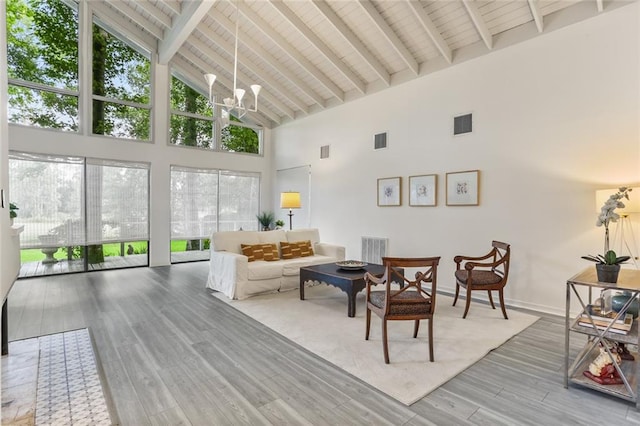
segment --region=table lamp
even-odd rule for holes
[[[300,193],[296,192],[289,191],[287,192],[281,192],[281,208],[285,209],[288,208],[290,213],[288,213],[290,225],[290,231],[292,228],[292,218],[293,214],[292,209],[296,209],[301,208]]]

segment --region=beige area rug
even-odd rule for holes
[[[244,300],[230,300],[220,293],[213,293],[216,297],[307,349],[406,405],[411,405],[482,358],[489,352],[535,322],[539,317],[508,310],[509,320],[503,318],[499,307],[495,310],[481,303],[472,303],[467,319],[463,320],[464,300],[459,300],[456,307],[452,307],[452,297],[438,294],[434,330],[434,349],[435,363],[428,362],[428,329],[426,321],[422,321],[417,339],[413,339],[413,321],[391,321],[388,325],[390,364],[384,364],[381,336],[381,321],[376,315],[372,315],[370,339],[365,341],[365,302],[363,293],[358,294],[356,316],[350,319],[347,315],[347,295],[338,289],[323,284],[305,288],[305,301],[300,301],[298,290],[255,297]]]

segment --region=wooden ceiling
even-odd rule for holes
[[[616,8],[630,2],[597,0],[352,0],[333,1],[299,0],[288,1],[272,0],[249,1],[207,0],[178,1],[169,0],[99,0],[88,2],[94,14],[116,31],[157,54],[158,63],[170,66],[204,93],[208,90],[202,74],[214,72],[218,77],[213,90],[223,97],[229,96],[233,83],[233,71],[236,15],[239,23],[238,50],[238,87],[246,88],[249,104],[253,103],[249,85],[256,83],[263,86],[259,101],[259,112],[250,115],[252,121],[270,128],[385,89],[510,45],[515,44]]]

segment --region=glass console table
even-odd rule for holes
[[[617,283],[598,282],[595,266],[591,266],[569,279],[566,284],[565,346],[564,367],[564,387],[568,388],[570,382],[637,403],[636,408],[640,408],[640,401],[638,397],[640,382],[638,363],[640,359],[638,351],[639,340],[638,321],[634,320],[631,330],[626,334],[620,334],[592,327],[579,325],[580,314],[574,319],[571,314],[571,302],[573,298],[579,302],[582,313],[587,311],[587,305],[592,303],[592,290],[600,290],[629,291],[632,295],[619,312],[624,312],[640,292],[640,270],[630,269],[621,269]],[[619,384],[600,384],[584,376],[583,372],[589,368],[589,364],[598,356],[600,352],[598,343],[602,343],[605,348],[609,346],[604,344],[604,339],[632,346],[636,349],[630,350],[635,360],[623,360],[618,364],[612,356],[614,366],[621,378],[623,383]],[[571,333],[583,334],[587,337],[586,343],[570,365],[569,341]],[[586,288],[588,294],[586,303],[579,288]],[[590,321],[593,325],[593,319],[589,316]]]

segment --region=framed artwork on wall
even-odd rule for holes
[[[475,206],[479,205],[479,170],[469,170],[471,171],[452,172],[446,174],[446,206]]]
[[[377,182],[377,202],[378,206],[401,206],[401,177],[391,177],[389,178],[379,178]]]
[[[437,174],[431,174],[429,175],[425,175],[409,176],[409,206],[437,206]]]

